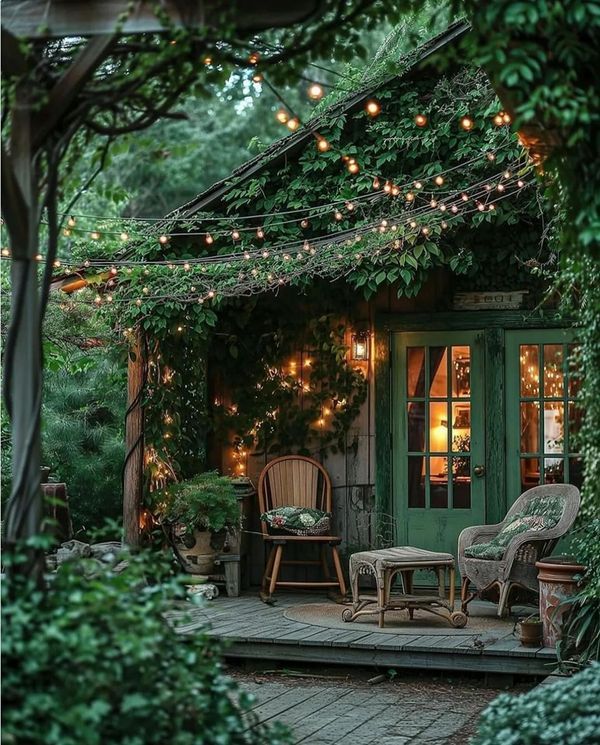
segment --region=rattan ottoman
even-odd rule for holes
[[[354,553],[350,558],[350,576],[353,601],[352,608],[346,608],[342,615],[344,621],[350,622],[363,615],[378,615],[379,627],[384,627],[386,611],[407,609],[412,620],[415,609],[423,610],[445,618],[453,627],[461,628],[466,625],[468,618],[464,612],[454,610],[455,584],[455,569],[454,558],[451,554],[431,551],[409,546]],[[416,570],[431,570],[436,574],[438,585],[437,594],[419,595],[413,593],[413,575]],[[375,578],[376,588],[376,595],[359,595],[359,581],[360,575],[370,575]],[[397,574],[401,574],[403,591],[399,594],[391,592],[393,581]],[[446,573],[450,578],[446,586]]]

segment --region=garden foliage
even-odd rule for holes
[[[71,562],[61,566],[48,593],[29,585],[13,586],[14,596],[8,596],[6,583],[2,583],[2,742],[8,745],[166,745],[260,745],[291,743],[282,726],[249,728],[257,723],[250,711],[252,697],[239,691],[234,682],[224,674],[218,641],[208,638],[201,629],[186,637],[178,636],[163,617],[182,596],[182,586],[148,555],[128,556],[129,566],[119,575],[111,565],[100,566],[97,562]]]
[[[471,745],[590,745],[599,741],[600,725],[600,664],[595,664],[575,676],[537,687],[525,694],[516,696],[506,693],[499,696],[489,705],[482,715],[477,733],[471,741]]]

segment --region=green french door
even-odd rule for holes
[[[576,346],[573,330],[557,329],[553,330],[523,330],[506,332],[506,350],[507,492],[507,502],[509,507],[522,492],[536,485],[548,483],[572,483],[580,488],[582,480],[582,461],[577,449],[577,435],[582,419],[582,412],[577,403],[579,381],[570,361]]]
[[[457,537],[464,527],[485,523],[485,464],[483,346],[483,331],[454,331],[448,332],[398,333],[393,337],[393,400],[392,409],[393,465],[393,499],[399,544],[409,545],[456,554]]]

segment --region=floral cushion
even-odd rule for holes
[[[317,509],[302,507],[293,507],[280,507],[261,514],[260,519],[266,522],[270,527],[298,535],[321,535],[329,532],[331,514]]]
[[[465,557],[497,561],[502,559],[507,548],[513,539],[518,535],[526,531],[542,531],[554,527],[561,518],[565,502],[560,497],[546,497],[540,496],[532,499],[522,511],[513,515],[500,531],[490,542],[477,544],[467,547],[464,552]]]

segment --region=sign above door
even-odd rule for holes
[[[453,308],[456,310],[491,310],[518,309],[522,307],[524,297],[528,292],[527,290],[506,292],[500,291],[474,292],[456,292],[453,299]]]

